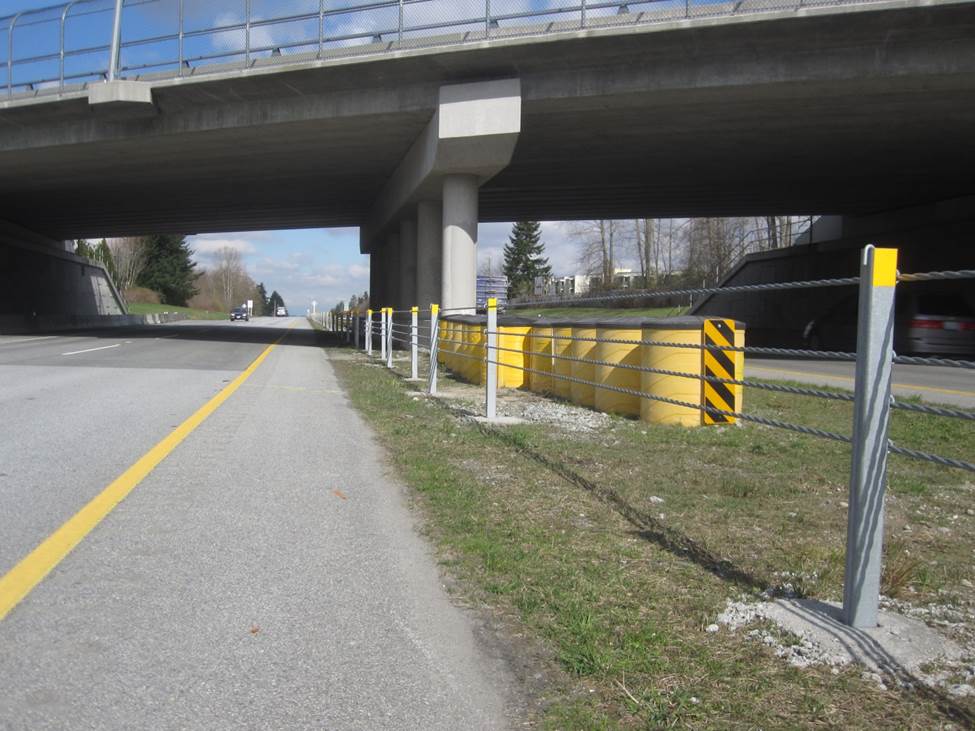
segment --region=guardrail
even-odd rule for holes
[[[382,54],[406,49],[469,43],[605,27],[643,25],[683,19],[744,15],[768,11],[800,11],[807,8],[870,4],[879,0],[655,0],[648,2],[611,2],[604,0],[568,0],[539,4],[531,0],[294,0],[285,4],[274,0],[231,0],[219,3],[203,0],[78,0],[0,18],[0,87],[8,95],[58,93],[93,82],[116,78],[183,77],[207,68],[249,68],[286,59],[311,60]]]
[[[743,324],[718,318],[620,319],[597,322],[580,318],[573,321],[499,317],[495,304],[490,302],[486,315],[471,315],[471,310],[445,311],[434,305],[427,309],[369,311],[365,318],[352,317],[346,326],[363,336],[366,354],[378,354],[387,367],[393,368],[395,347],[410,352],[410,378],[418,379],[418,354],[425,353],[429,364],[427,392],[436,395],[442,366],[464,380],[485,385],[484,414],[489,420],[497,417],[497,389],[517,386],[602,410],[626,413],[651,422],[703,425],[751,422],[851,446],[851,471],[843,610],[844,621],[856,627],[875,627],[879,605],[887,454],[893,454],[975,473],[975,463],[952,456],[937,455],[892,442],[887,434],[892,409],[953,419],[975,420],[974,411],[898,401],[890,393],[893,363],[975,369],[975,361],[899,356],[893,351],[894,299],[897,283],[975,278],[975,270],[905,274],[896,273],[897,250],[870,247],[864,250],[859,277],[701,289],[642,291],[582,298],[590,302],[610,303],[626,298],[654,299],[682,294],[739,293],[747,294],[811,288],[859,287],[856,353],[746,346]],[[744,361],[748,355],[841,360],[856,363],[854,394],[752,380],[744,377]],[[854,417],[850,436],[750,413],[743,404],[746,387],[807,397],[852,402]]]

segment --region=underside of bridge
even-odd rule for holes
[[[246,69],[211,69],[180,79],[144,77],[97,96],[88,90],[0,102],[0,217],[57,239],[165,232],[191,233],[304,227],[361,226],[363,250],[373,255],[373,291],[395,305],[434,300],[471,307],[477,221],[809,213],[860,215],[975,195],[975,14],[972,2],[900,2],[670,23],[401,51],[339,62],[290,60]]]

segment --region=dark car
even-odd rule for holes
[[[241,320],[245,321],[249,321],[249,316],[247,310],[243,308],[237,307],[232,310],[230,314],[230,321]]]

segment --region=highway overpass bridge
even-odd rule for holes
[[[206,6],[189,0],[129,0],[114,23],[115,0],[83,0],[53,10],[1,20],[7,41],[0,86],[0,219],[55,239],[165,232],[193,233],[304,227],[360,226],[362,251],[371,254],[374,301],[400,305],[438,300],[448,307],[473,307],[477,221],[794,213],[865,214],[975,194],[975,3],[945,0],[856,2],[719,2],[563,3],[414,0],[359,3],[354,11],[314,0],[307,12],[282,19],[256,13],[202,20],[187,9]],[[32,43],[30,33],[54,33],[53,45]],[[177,8],[176,26],[158,11]],[[93,65],[79,66],[85,47]]]

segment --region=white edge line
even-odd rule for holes
[[[109,349],[117,348],[121,346],[121,344],[115,344],[113,345],[100,347],[77,351],[62,353],[62,356],[69,356],[86,353],[104,350]]]

